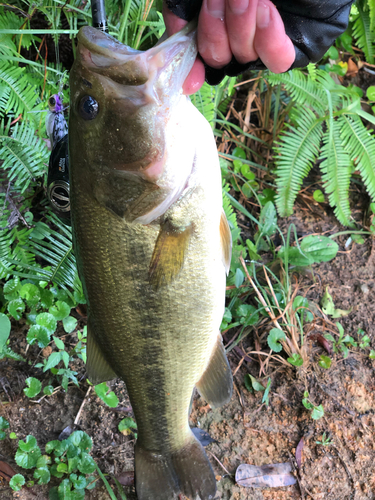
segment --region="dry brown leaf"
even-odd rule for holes
[[[10,480],[16,473],[6,462],[0,461],[0,476],[4,478],[5,480],[10,481]]]
[[[297,446],[295,455],[297,464],[299,469],[301,468],[303,460],[303,455],[302,457],[303,452],[304,442],[303,437],[302,437]]]
[[[292,473],[292,467],[289,461],[286,463],[265,465],[261,466],[257,466],[245,464],[242,464],[237,468],[235,478],[236,482],[241,486],[248,487],[282,487],[292,485],[296,483],[296,479]]]

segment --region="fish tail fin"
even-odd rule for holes
[[[210,463],[202,446],[191,432],[188,442],[184,447],[168,456],[146,450],[137,444],[135,450],[136,489],[139,500],[176,500],[181,492],[191,500],[213,500],[216,492],[216,480]]]

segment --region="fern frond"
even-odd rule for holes
[[[0,157],[4,160],[2,166],[3,170],[8,170],[8,179],[13,182],[15,187],[21,187],[23,192],[27,189],[31,181],[45,174],[46,168],[44,164],[48,164],[49,153],[44,141],[38,138],[35,130],[31,124],[27,122],[17,123],[10,131],[9,126],[5,127],[3,121],[0,125]]]
[[[364,0],[362,0],[356,4],[359,13],[355,15],[354,20],[352,31],[353,35],[356,40],[358,47],[364,52],[367,63],[373,64],[374,62],[375,47],[374,44],[374,36],[371,30],[371,25],[370,12],[365,9],[365,4]]]
[[[369,10],[370,23],[370,27],[371,31],[374,31],[375,25],[375,0],[367,0],[367,2]]]
[[[292,99],[302,106],[308,105],[309,106],[320,114],[325,114],[327,107],[327,97],[325,91],[310,78],[303,73],[302,71],[295,69],[282,74],[274,74],[270,72],[267,79],[272,85],[283,84],[285,88],[291,95]]]
[[[231,232],[232,238],[232,242],[235,243],[238,239],[240,235],[241,231],[239,227],[238,227],[236,214],[231,203],[229,197],[225,195],[232,188],[227,183],[223,182],[222,194],[223,202],[223,208],[229,224]]]
[[[54,214],[46,216],[48,221],[58,227],[58,231],[53,230],[47,225],[41,222],[38,222],[27,243],[23,247],[24,250],[47,263],[48,267],[31,266],[21,262],[11,262],[17,264],[19,269],[24,271],[14,273],[26,278],[50,281],[55,284],[65,289],[69,287],[82,293],[82,286],[78,276],[75,258],[73,253],[71,229],[63,224]]]
[[[330,205],[334,208],[335,215],[343,225],[350,226],[350,218],[349,191],[350,179],[352,171],[352,163],[350,158],[343,146],[340,135],[340,130],[343,124],[341,116],[336,120],[331,119],[328,123],[328,129],[323,136],[323,145],[320,157],[323,160],[320,166],[323,174],[322,177],[324,184],[324,188],[328,196]]]
[[[191,96],[191,100],[194,105],[203,115],[211,124],[215,117],[215,107],[214,103],[215,93],[215,88],[209,85],[205,82],[199,91]]]
[[[373,132],[366,129],[360,118],[356,115],[349,116],[344,115],[339,119],[342,124],[341,133],[342,144],[349,155],[355,166],[360,172],[368,192],[373,201],[375,201],[375,140]]]
[[[319,153],[319,148],[322,135],[322,123],[309,108],[300,108],[293,113],[293,121],[295,125],[290,127],[281,136],[275,151],[279,155],[276,160],[277,170],[277,181],[278,193],[276,199],[276,203],[280,216],[286,216],[292,214],[294,202],[301,186],[303,180],[307,175],[314,163]]]
[[[31,111],[38,97],[34,87],[30,85],[25,73],[25,68],[21,68],[17,66],[13,66],[6,62],[2,62],[0,65],[0,89],[4,86],[10,88],[10,91],[6,111],[12,110],[16,115],[23,114],[25,119],[27,112]]]

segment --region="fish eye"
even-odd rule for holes
[[[49,105],[52,107],[55,106],[56,102],[55,98],[53,97],[54,96],[50,97],[49,101]]]
[[[90,120],[95,119],[97,115],[99,110],[99,106],[97,102],[93,97],[86,95],[80,100],[79,107],[78,109],[81,116],[84,120]]]

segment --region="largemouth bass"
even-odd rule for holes
[[[212,500],[216,490],[215,476],[203,448],[191,432],[188,421],[190,403],[195,385],[212,408],[228,402],[232,392],[232,376],[225,354],[219,329],[224,309],[226,271],[230,264],[231,242],[229,227],[222,209],[221,180],[217,151],[210,125],[181,91],[182,85],[193,64],[197,53],[195,32],[189,27],[146,52],[133,50],[94,28],[84,26],[78,34],[77,57],[70,74],[71,95],[69,129],[71,173],[71,203],[75,253],[88,304],[87,372],[94,384],[117,377],[125,381],[138,427],[138,437],[135,448],[136,489],[139,500],[173,500],[181,493],[191,499]]]

